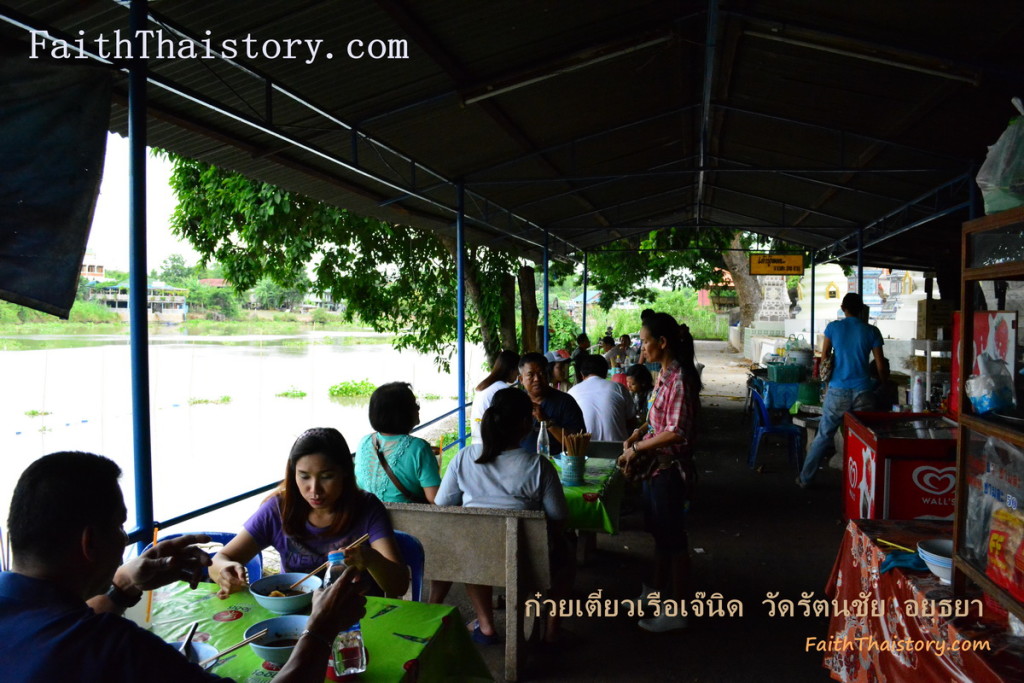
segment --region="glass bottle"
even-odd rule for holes
[[[537,443],[537,453],[541,456],[550,459],[551,457],[549,436],[546,421],[542,421],[540,424],[540,428]]]
[[[345,555],[343,551],[339,550],[328,554],[328,567],[323,582],[323,587],[326,588],[333,582],[338,580],[344,572],[347,566],[345,562]]]

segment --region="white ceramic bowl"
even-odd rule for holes
[[[198,642],[192,641],[190,644],[188,661],[195,663],[205,660],[217,654],[218,649],[206,642]],[[169,643],[175,650],[179,650],[183,641],[176,641],[178,642]],[[207,670],[217,664],[217,660],[208,664],[204,668]]]
[[[308,617],[303,615],[288,615],[273,618],[259,622],[247,628],[243,636],[247,638],[264,629],[268,629],[268,633],[259,639],[249,644],[257,655],[265,661],[282,667],[288,660],[298,639],[307,626]],[[274,645],[288,640],[287,644]]]
[[[952,565],[953,543],[950,539],[929,539],[918,543],[918,554],[923,559],[930,570],[943,584],[950,584],[952,573]]]
[[[250,591],[259,604],[270,611],[279,614],[291,614],[303,611],[311,607],[313,591],[322,586],[322,579],[316,576],[312,576],[303,581],[296,590],[303,590],[300,595],[280,597],[269,597],[269,593],[275,590],[284,590],[301,578],[305,574],[296,572],[291,572],[263,577],[250,585]]]

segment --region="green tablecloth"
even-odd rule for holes
[[[356,681],[375,682],[411,680],[424,681],[492,680],[486,665],[471,640],[457,609],[453,606],[368,597],[365,617],[360,621],[368,656],[368,668]],[[219,650],[242,640],[246,629],[257,622],[276,616],[259,605],[247,590],[234,594],[224,601],[216,597],[216,584],[203,583],[193,592],[184,582],[161,588],[154,593],[152,631],[168,642],[178,641],[193,621],[201,621],[195,639],[208,642]],[[238,683],[270,680],[274,667],[267,665],[247,646],[226,656],[227,660],[212,671],[218,675],[234,679]]]
[[[591,458],[586,462],[583,486],[563,486],[569,512],[567,527],[582,531],[603,532],[613,534],[618,533],[621,502],[624,495],[625,481],[617,467],[615,459]],[[446,452],[443,457],[441,470],[443,475],[456,452],[454,448]],[[559,469],[559,462],[556,458],[553,463]]]

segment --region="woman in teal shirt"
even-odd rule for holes
[[[369,407],[369,420],[375,432],[363,438],[359,444],[355,459],[356,476],[359,487],[372,493],[385,502],[414,503],[432,503],[441,481],[437,461],[430,446],[425,440],[409,435],[419,420],[419,406],[410,384],[402,382],[393,382],[378,387],[371,396]]]

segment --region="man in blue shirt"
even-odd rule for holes
[[[197,667],[164,641],[119,615],[140,600],[142,593],[182,579],[195,585],[211,561],[207,553],[192,544],[210,541],[207,536],[189,535],[160,542],[135,559],[121,565],[127,539],[122,528],[127,514],[118,482],[120,468],[108,459],[88,453],[64,452],[44,456],[30,465],[20,477],[12,498],[8,523],[14,570],[0,574],[0,673],[3,680],[23,682],[73,680],[79,683],[185,683],[224,680]],[[364,603],[348,575],[337,590],[330,588],[315,597],[308,628],[275,681],[322,682],[334,635],[362,617]]]
[[[842,302],[843,319],[831,322],[825,329],[822,358],[827,359],[834,350],[835,354],[833,368],[816,437],[810,448],[801,472],[795,483],[803,489],[812,482],[822,459],[832,449],[835,433],[842,424],[846,412],[870,410],[875,407],[874,381],[870,374],[869,356],[873,357],[878,373],[879,382],[883,383],[887,380],[888,370],[882,350],[883,342],[878,328],[868,324],[861,319],[863,303],[859,293],[847,293]]]

